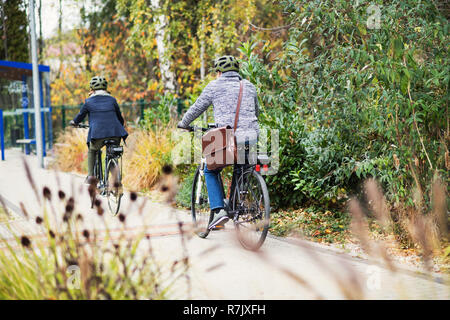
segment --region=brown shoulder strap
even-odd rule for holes
[[[234,128],[234,132],[236,131],[239,117],[240,108],[242,99],[243,91],[243,82],[241,79],[240,84],[240,88],[239,93],[238,100],[235,117]]]

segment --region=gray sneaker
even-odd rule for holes
[[[225,224],[229,219],[227,212],[223,209],[221,209],[214,217],[212,222],[209,224],[208,229],[211,230],[215,228],[218,224]]]

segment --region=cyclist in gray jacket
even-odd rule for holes
[[[249,144],[255,144],[259,134],[259,126],[258,121],[259,109],[256,89],[254,85],[247,80],[243,80],[239,74],[239,63],[233,56],[224,56],[215,60],[214,71],[218,73],[217,79],[210,82],[205,88],[194,104],[187,111],[178,125],[179,128],[187,128],[189,124],[206,111],[209,106],[213,104],[214,117],[217,127],[229,126],[233,128],[241,79],[244,85],[237,129],[235,134],[238,145]],[[219,180],[220,170],[209,170],[205,168],[205,177],[211,210],[215,213],[214,218],[208,228],[213,229],[218,225],[223,225],[229,219],[228,214],[224,209],[224,197],[222,188]]]

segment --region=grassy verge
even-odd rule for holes
[[[447,211],[446,185],[441,180],[437,180],[433,183],[431,208],[430,212],[425,212],[421,206],[411,207],[401,203],[396,206],[391,205],[386,199],[381,188],[375,180],[371,179],[364,182],[364,192],[366,199],[361,202],[355,198],[348,200],[347,207],[335,212],[312,207],[304,209],[289,210],[274,212],[271,218],[271,232],[276,235],[283,236],[298,236],[313,241],[337,244],[341,243],[344,247],[370,256],[382,252],[401,261],[406,257],[417,266],[417,262],[422,261],[425,268],[429,271],[440,271],[448,274],[450,267],[450,250],[448,232],[450,221]]]
[[[353,234],[352,225],[352,218],[350,213],[342,211],[336,211],[322,210],[318,208],[310,207],[308,208],[282,210],[272,213],[271,220],[270,232],[276,236],[287,237],[291,236],[298,237],[314,242],[335,245],[359,256],[364,255],[364,247],[358,237]],[[423,250],[424,245],[416,241],[405,240],[403,235],[398,235],[391,233],[387,233],[380,222],[374,217],[367,217],[367,239],[372,243],[382,243],[390,256],[395,260],[401,263],[405,263],[415,267],[423,266],[423,260],[426,256]],[[440,243],[434,246],[430,255],[430,263],[434,271],[450,274],[450,243],[443,238]]]
[[[342,243],[347,241],[350,236],[350,216],[346,213],[335,211],[323,210],[313,207],[287,210],[282,210],[272,213],[271,220],[270,232],[277,236],[282,236],[299,235],[306,239],[317,242],[334,243]]]

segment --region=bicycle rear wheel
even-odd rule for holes
[[[120,163],[120,158],[111,158],[108,163],[106,173],[106,184],[105,186],[108,205],[110,211],[112,215],[116,215],[119,211],[121,202],[121,199],[123,195],[123,189],[121,180],[122,176],[121,168]]]
[[[101,155],[101,151],[100,149],[97,153],[95,160],[93,173],[94,172],[95,181],[91,181],[91,183],[88,189],[91,199],[91,209],[92,207],[93,209],[96,198],[98,190],[99,185],[103,184],[102,183],[102,170]]]
[[[208,195],[205,178],[201,173],[199,166],[196,171],[193,182],[192,186],[191,199],[191,211],[194,227],[195,233],[200,237],[205,239],[208,235],[210,230],[208,228],[209,223],[212,221],[213,217],[210,208]]]
[[[262,176],[257,172],[253,170],[247,170],[239,179],[234,194],[232,208],[240,213],[236,217],[234,221],[239,242],[246,249],[255,251],[259,249],[265,240],[268,232],[270,220],[270,201],[267,186]]]

